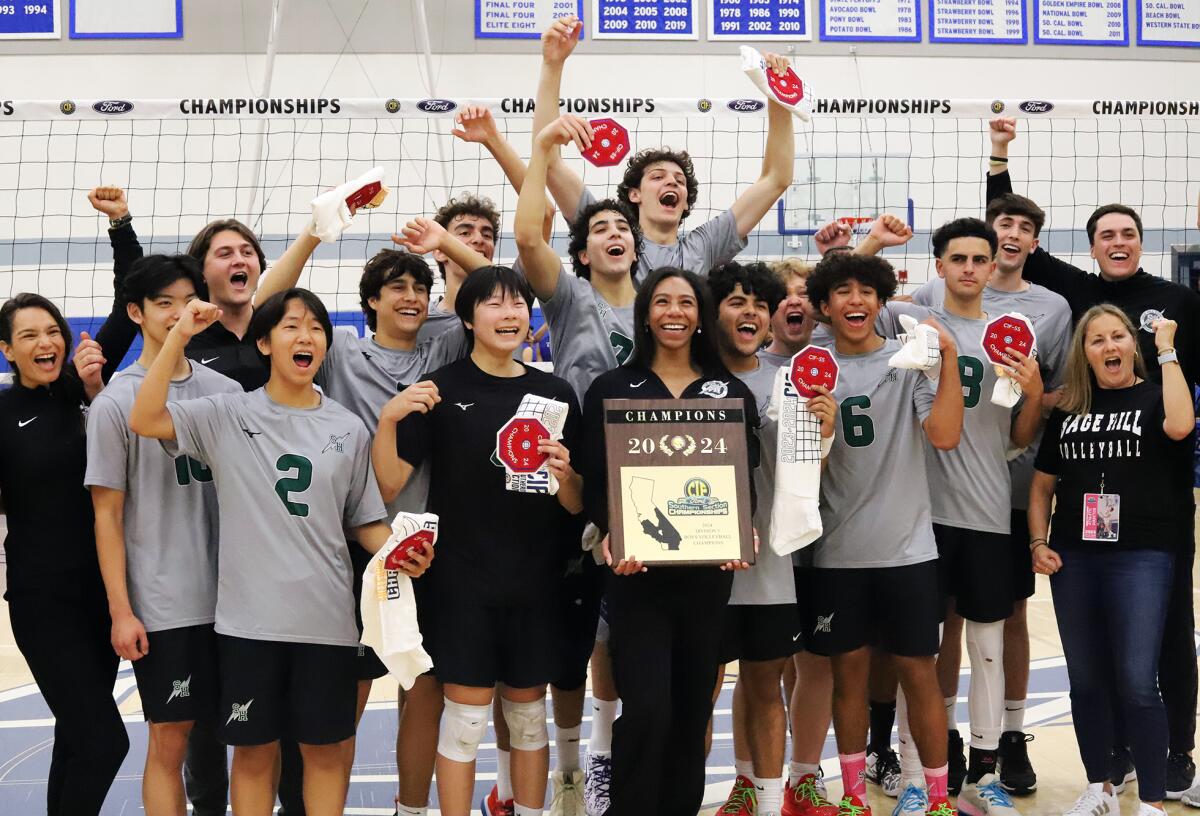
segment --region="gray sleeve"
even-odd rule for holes
[[[91,404],[87,418],[87,465],[84,480],[84,486],[97,486],[123,491],[127,491],[127,466],[129,441],[127,420],[114,400],[101,395]]]
[[[931,413],[936,393],[934,384],[921,372],[913,371],[909,374],[915,381],[913,389],[913,404],[919,418],[922,425]]]
[[[162,440],[161,445],[170,457],[185,455],[211,466],[211,455],[215,452],[221,432],[220,422],[223,412],[217,397],[207,396],[200,398],[167,403],[167,409],[171,415],[175,430],[175,440]]]
[[[423,376],[468,356],[471,350],[471,345],[466,335],[465,329],[460,321],[457,325],[426,341],[430,344],[427,368],[420,374]]]
[[[555,289],[551,296],[540,301],[547,320],[553,328],[555,322],[560,318],[569,315],[576,298],[574,281],[578,279],[564,268],[561,268]]]
[[[934,291],[935,285],[933,280],[928,280],[912,293],[913,302],[924,307],[935,307],[938,305],[935,301]]]
[[[1060,300],[1053,310],[1051,318],[1047,321],[1050,331],[1044,333],[1048,335],[1041,343],[1047,367],[1050,373],[1047,389],[1054,390],[1064,385],[1066,362],[1073,330],[1070,308],[1065,301]]]
[[[353,481],[347,494],[346,504],[343,510],[343,525],[348,529],[386,519],[387,513],[377,483],[370,457],[370,433],[356,434],[359,442],[356,446],[354,462]]]
[[[582,190],[574,211],[576,218],[585,209],[593,204],[598,200],[587,186],[583,186]]]
[[[830,349],[834,347],[834,338],[830,326],[824,323],[818,322],[815,326],[810,336],[810,344]]]
[[[726,210],[685,235],[682,248],[684,268],[704,277],[713,269],[731,260],[746,246],[748,241],[738,234],[736,220],[732,210]]]

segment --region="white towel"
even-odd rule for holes
[[[769,545],[775,553],[782,556],[803,548],[819,538],[823,530],[819,508],[821,461],[824,451],[820,431],[820,420],[807,410],[808,400],[796,393],[787,376],[793,365],[789,363],[778,370],[770,404],[767,411],[768,418],[778,422],[778,444],[776,453],[774,495],[771,516]]]
[[[532,394],[526,394],[513,418],[501,428],[497,441],[497,456],[505,466],[505,483],[507,491],[556,495],[560,485],[544,464],[533,472],[517,473],[510,471],[506,456],[500,451],[501,446],[512,445],[517,456],[523,453],[536,454],[536,448],[516,450],[516,446],[532,442],[529,438],[519,433],[512,439],[505,438],[505,433],[513,423],[523,419],[531,419],[541,423],[553,440],[561,440],[569,408],[567,403]]]
[[[387,568],[387,558],[399,548],[422,542],[435,543],[438,526],[438,515],[400,512],[392,522],[392,534],[384,546],[370,560],[363,575],[360,607],[363,621],[362,644],[372,648],[388,670],[404,689],[410,689],[418,676],[430,670],[434,663],[422,646],[423,638],[419,629],[412,580],[400,570]]]
[[[336,242],[341,235],[350,225],[353,219],[347,202],[361,191],[376,191],[372,198],[358,205],[361,208],[372,208],[378,206],[386,196],[388,191],[382,184],[385,170],[381,167],[376,167],[362,175],[316,197],[311,201],[312,219],[309,228],[312,235],[327,243]]]
[[[776,102],[792,112],[797,117],[806,123],[810,120],[813,107],[813,99],[810,85],[801,79],[790,69],[786,77],[768,77],[769,68],[765,60],[757,50],[748,46],[740,46],[740,52],[743,70],[756,87],[771,100]]]
[[[921,370],[931,380],[936,381],[940,373],[941,355],[937,329],[930,325],[921,323],[911,316],[901,314],[898,319],[904,331],[896,337],[904,345],[889,360],[889,366],[900,369]]]

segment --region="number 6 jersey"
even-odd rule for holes
[[[213,474],[220,513],[216,632],[248,639],[355,646],[360,642],[354,616],[353,573],[344,530],[384,519],[385,510],[370,462],[370,435],[360,418],[325,396],[317,408],[297,409],[274,402],[262,388],[249,393],[228,393],[167,404],[175,425],[176,441],[162,443],[170,456],[186,455],[208,465]]]

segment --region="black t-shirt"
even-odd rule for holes
[[[60,585],[95,579],[99,575],[94,535],[94,514],[89,492],[83,485],[86,463],[85,421],[82,406],[86,400],[81,383],[72,370],[66,370],[51,387],[26,388],[16,383],[0,393],[0,491],[7,516],[8,533],[4,543],[7,563],[7,597],[30,593],[53,593]]]
[[[1161,386],[1148,380],[1124,389],[1094,389],[1090,413],[1083,415],[1068,414],[1056,408],[1049,418],[1035,462],[1036,470],[1059,477],[1049,545],[1056,549],[1104,548],[1113,549],[1176,549],[1181,524],[1189,521],[1194,510],[1190,483],[1179,483],[1178,464],[1191,456],[1190,440],[1172,441],[1163,430],[1164,410]],[[1115,494],[1119,496],[1118,541],[1083,541],[1083,497],[1088,494]]]
[[[411,413],[397,427],[397,453],[402,459],[416,467],[429,459],[430,485],[428,509],[440,517],[437,556],[423,580],[431,597],[459,603],[505,606],[546,604],[561,582],[564,556],[569,547],[579,552],[578,527],[555,496],[506,491],[504,468],[497,455],[497,433],[515,415],[526,393],[551,398],[570,405],[561,441],[572,454],[572,466],[578,471],[579,406],[571,386],[564,380],[528,366],[524,375],[506,379],[484,373],[469,357],[439,369],[427,377],[438,387],[440,401],[429,414]]]

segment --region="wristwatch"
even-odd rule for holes
[[[1175,349],[1172,348],[1159,353],[1157,360],[1160,366],[1170,363],[1179,363]]]
[[[109,220],[109,229],[118,229],[131,223],[132,219],[132,215],[128,213],[118,218]]]

